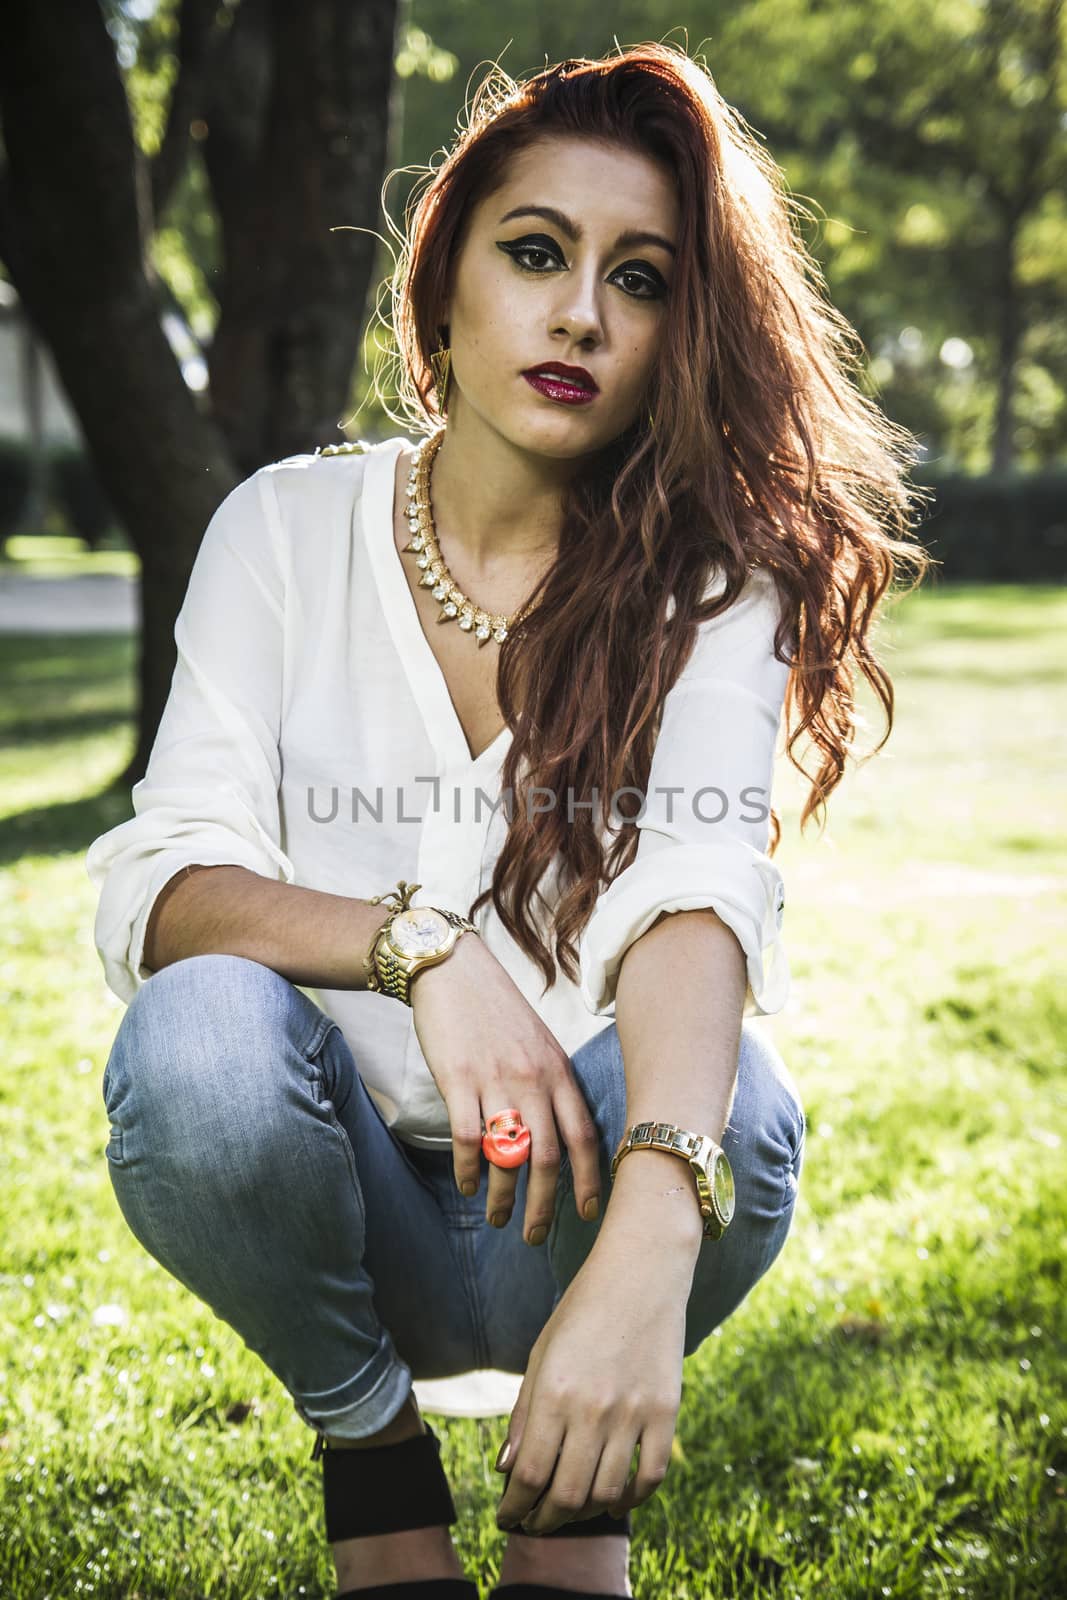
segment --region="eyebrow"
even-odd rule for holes
[[[514,208],[499,219],[499,225],[521,216],[540,216],[552,222],[574,242],[580,241],[583,236],[582,228],[557,209],[549,206],[530,205]],[[648,245],[658,245],[674,257],[677,253],[674,245],[659,234],[642,230],[626,230],[617,237],[614,248]]]

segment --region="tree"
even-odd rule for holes
[[[51,0],[47,6],[20,6],[8,20],[0,63],[0,113],[6,157],[0,172],[0,255],[33,324],[50,348],[98,470],[143,565],[139,735],[133,759],[116,782],[127,787],[143,775],[174,670],[173,627],[200,539],[214,509],[235,483],[262,464],[333,438],[347,399],[376,252],[371,233],[330,229],[374,225],[388,144],[398,0],[181,0],[176,12],[177,68],[164,136],[151,162],[139,150],[109,24],[116,10],[95,0]],[[222,246],[217,288],[219,315],[209,353],[210,386],[201,394],[189,388],[160,324],[166,293],[151,265],[149,245],[193,142],[202,153]]]
[[[814,208],[803,234],[826,278],[831,297],[858,330],[869,355],[864,376],[889,414],[918,434],[932,459],[975,471],[1012,462],[1034,470],[1062,460],[1067,443],[1067,209],[1067,9],[1061,0],[779,0],[696,0],[681,10],[675,0],[544,0],[536,7],[500,7],[498,0],[414,0],[413,15],[423,30],[457,59],[450,79],[429,73],[411,81],[405,98],[402,161],[418,163],[451,126],[461,87],[490,59],[517,75],[568,55],[599,55],[648,38],[674,42],[704,60],[726,100],[738,109],[784,171],[793,194]]]
[[[932,6],[919,0],[753,0],[735,13],[717,57],[733,87],[749,91],[760,129],[777,154],[792,147],[806,152],[811,172],[818,168],[826,194],[834,183],[854,214],[866,208],[873,234],[887,237],[890,249],[872,254],[876,295],[884,302],[887,282],[903,281],[916,294],[915,273],[922,273],[954,320],[946,332],[965,335],[988,348],[995,379],[989,463],[995,471],[1012,466],[1017,452],[1015,422],[1020,364],[1029,334],[1038,347],[1050,322],[1060,325],[1063,284],[1063,195],[1067,180],[1067,21],[1063,0],[969,0],[968,4]],[[1038,241],[1042,233],[1056,240],[1059,259]]]

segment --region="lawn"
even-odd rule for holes
[[[37,577],[63,576],[70,577],[109,575],[138,576],[140,569],[139,557],[116,535],[111,536],[98,551],[89,551],[82,539],[69,536],[40,534],[36,535],[14,535],[0,542],[0,575],[9,574]]]
[[[804,783],[783,758],[776,786],[793,991],[787,1009],[767,1022],[803,1093],[809,1128],[795,1227],[774,1269],[687,1365],[673,1466],[658,1495],[634,1513],[632,1584],[640,1600],[974,1597],[1045,1600],[1067,1593],[1067,1346],[1063,1313],[1067,1040],[1063,970],[1067,838],[1063,753],[1067,595],[1053,588],[931,586],[901,603],[884,621],[877,649],[896,682],[896,729],[883,753],[851,772],[831,802],[827,832],[797,833]],[[106,989],[91,937],[95,897],[83,865],[88,843],[130,812],[128,795],[105,788],[133,749],[134,641],[120,636],[0,637],[0,996],[5,1033],[0,1096],[0,1595],[9,1600],[89,1596],[231,1600],[333,1593],[311,1438],[281,1385],[230,1329],[148,1257],[126,1228],[107,1180],[101,1077],[123,1005]],[[453,1531],[465,1567],[487,1594],[504,1548],[492,1516],[500,1489],[492,1464],[505,1421],[431,1418],[441,1438],[461,1520]],[[868,750],[883,731],[872,696],[863,692]]]

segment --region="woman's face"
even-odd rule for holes
[[[445,315],[452,357],[448,423],[467,427],[467,411],[519,448],[556,458],[574,458],[606,446],[648,409],[647,391],[665,318],[678,228],[677,196],[670,175],[650,158],[623,148],[577,137],[551,136],[522,151],[512,161],[505,184],[473,209],[456,261],[451,300]],[[592,399],[578,405],[537,389],[523,375],[553,361],[586,370],[597,387]]]

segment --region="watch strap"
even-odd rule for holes
[[[697,1134],[668,1123],[647,1121],[631,1125],[611,1162],[610,1177],[614,1181],[619,1162],[633,1150],[653,1149],[674,1155],[686,1161],[695,1177],[705,1238],[720,1239],[729,1221],[720,1214],[707,1171],[708,1164],[722,1148],[710,1136]]]
[[[410,989],[410,974],[397,958],[390,948],[387,941],[380,934],[374,950],[374,964],[377,980],[374,986],[376,991],[400,1000],[407,1005],[411,1006]]]
[[[394,901],[393,910],[380,927],[364,963],[367,988],[400,1000],[410,1007],[411,1003],[410,984],[413,977],[426,966],[438,964],[435,960],[422,961],[413,969],[392,950],[388,935],[394,917],[401,911],[411,908],[411,900],[421,885],[400,880],[398,884],[399,894],[393,890],[374,897],[370,903],[376,904],[390,899]],[[478,932],[476,925],[462,914],[440,907],[430,907],[458,931]],[[441,959],[446,959],[453,951],[449,950]]]

